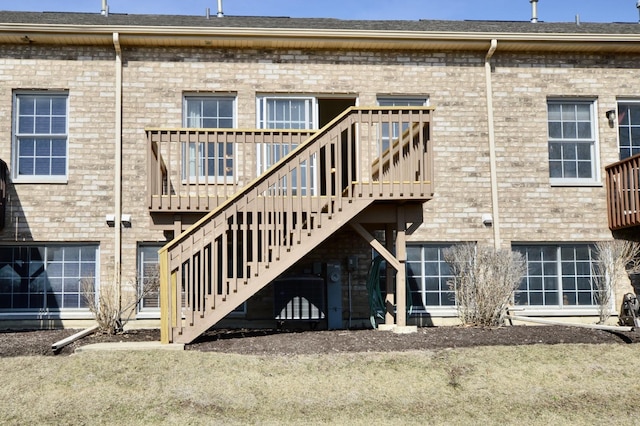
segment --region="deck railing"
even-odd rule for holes
[[[201,129],[147,129],[148,167],[148,208],[154,212],[195,211],[207,212],[213,209],[237,192],[240,187],[254,179],[266,169],[311,136],[316,131],[308,130],[277,130]]]
[[[241,189],[160,251],[162,330],[162,341],[191,341],[263,287],[372,203],[378,201],[401,200],[427,201],[432,195],[432,148],[429,139],[430,108],[421,107],[395,108],[350,108],[254,180],[244,185]]]
[[[611,230],[617,230],[640,225],[640,154],[639,154],[610,165],[606,167],[607,204],[608,212],[609,226]]]

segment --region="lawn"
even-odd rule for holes
[[[258,356],[213,353],[156,351],[140,352],[85,352],[68,357],[27,357],[3,358],[0,363],[3,385],[0,389],[0,423],[5,424],[75,424],[144,425],[167,424],[193,425],[226,424],[339,424],[360,425],[437,424],[458,425],[639,424],[638,405],[640,394],[637,365],[640,358],[636,345],[595,345],[570,344],[562,345],[501,346],[398,353],[356,353],[328,355]]]

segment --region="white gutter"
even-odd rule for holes
[[[491,188],[492,210],[492,221],[494,244],[496,250],[500,249],[501,245],[498,194],[497,181],[495,135],[494,122],[491,65],[490,61],[497,48],[497,40],[492,38],[490,47],[485,57],[486,98],[488,126],[488,131],[490,163],[490,176]]]
[[[122,79],[123,70],[122,63],[122,52],[118,33],[113,33],[113,43],[116,55],[115,62],[115,125],[114,134],[115,151],[114,196],[114,281],[117,306],[119,313],[121,308],[121,249],[122,245],[121,241],[122,233],[121,223],[122,205],[121,195],[122,189]]]

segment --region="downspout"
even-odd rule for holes
[[[121,241],[122,237],[121,221],[122,205],[121,195],[122,189],[122,82],[123,78],[122,55],[119,33],[113,33],[113,42],[116,55],[115,60],[115,124],[114,135],[115,151],[114,196],[114,282],[116,293],[115,295],[119,313],[121,309],[121,249],[122,245]]]
[[[488,125],[489,150],[490,160],[490,177],[492,205],[492,226],[494,234],[494,246],[496,250],[500,249],[501,245],[498,194],[498,189],[496,165],[496,155],[495,136],[494,121],[491,67],[491,59],[497,48],[497,40],[492,38],[490,46],[485,58],[486,97]]]

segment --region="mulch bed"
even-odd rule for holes
[[[207,352],[221,352],[256,355],[275,355],[324,354],[346,352],[377,352],[423,350],[478,346],[582,343],[587,344],[640,344],[640,332],[615,332],[584,328],[560,326],[514,326],[495,328],[465,327],[433,327],[419,328],[417,333],[403,334],[367,329],[363,330],[303,331],[273,329],[249,330],[224,329],[208,331],[185,349]],[[47,355],[71,355],[78,346],[102,342],[137,341],[159,341],[160,334],[158,329],[130,330],[118,335],[93,334],[64,347],[55,354],[51,348],[53,344],[80,330],[61,330],[7,331],[0,331],[0,357]]]

